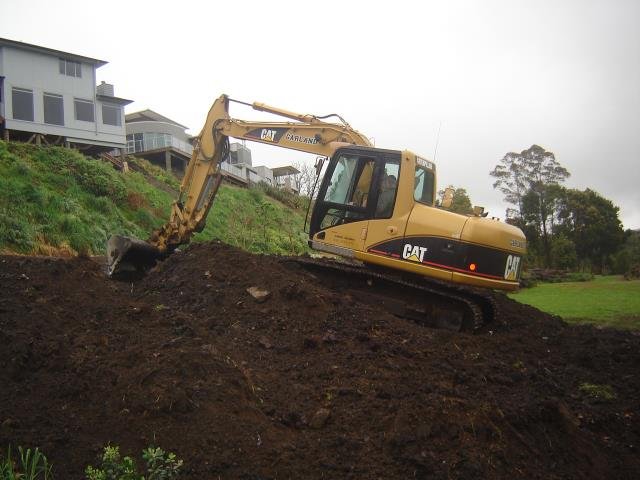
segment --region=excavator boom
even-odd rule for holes
[[[156,259],[170,253],[180,245],[188,242],[193,234],[202,230],[222,179],[219,165],[228,158],[230,137],[252,141],[329,157],[341,146],[350,145],[371,146],[369,139],[349,126],[340,116],[335,114],[319,117],[308,114],[300,114],[259,103],[251,104],[234,100],[223,94],[212,105],[202,129],[194,143],[194,149],[181,183],[179,197],[173,204],[168,222],[159,229],[153,232],[148,242],[115,235],[109,241],[107,247],[108,272],[110,276],[145,269]],[[229,114],[229,102],[235,102],[250,106],[254,109],[294,120],[289,122],[263,122],[232,119]],[[332,123],[324,119],[336,116],[340,122]]]

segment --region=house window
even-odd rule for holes
[[[133,134],[129,134],[126,136],[127,144],[127,153],[133,153],[140,152],[144,151],[143,138],[143,133],[137,133]]]
[[[94,122],[94,105],[92,101],[85,100],[79,99],[74,99],[75,118],[77,120],[89,122]]]
[[[103,123],[107,125],[120,126],[122,125],[121,116],[121,108],[117,106],[102,104],[102,117]]]
[[[64,59],[60,58],[59,61],[59,73],[64,75],[76,77],[81,78],[81,63],[79,62]]]
[[[63,97],[60,95],[46,93],[43,95],[44,117],[44,122],[48,124],[60,125],[64,125],[64,120]]]
[[[19,120],[34,121],[33,94],[32,90],[28,90],[19,88],[12,88],[12,100],[13,118]]]

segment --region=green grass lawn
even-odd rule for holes
[[[509,296],[522,303],[531,305],[543,311],[558,315],[569,322],[586,322],[619,328],[640,329],[640,280],[627,281],[620,276],[596,276],[594,280],[586,282],[542,283],[535,287],[519,291]]]

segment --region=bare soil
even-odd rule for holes
[[[106,279],[101,266],[87,258],[66,259],[0,256],[0,446],[39,446],[53,463],[56,478],[80,479],[87,464],[97,465],[103,446],[109,442],[136,456],[149,444],[169,449],[185,460],[184,479],[287,479],[291,478],[568,479],[640,479],[640,377],[640,336],[632,332],[573,326],[496,293],[500,316],[495,329],[476,335],[430,329],[359,302],[346,291],[333,291],[326,282],[279,258],[252,255],[218,243],[198,244],[172,256],[142,280],[130,284]],[[610,386],[615,398],[599,398],[580,386],[586,383]],[[246,291],[251,286],[270,293],[257,300]]]

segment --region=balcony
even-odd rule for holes
[[[189,157],[193,151],[193,146],[187,142],[182,141],[166,133],[137,133],[127,135],[127,153],[130,154],[153,151],[168,148],[173,148],[183,153]]]

